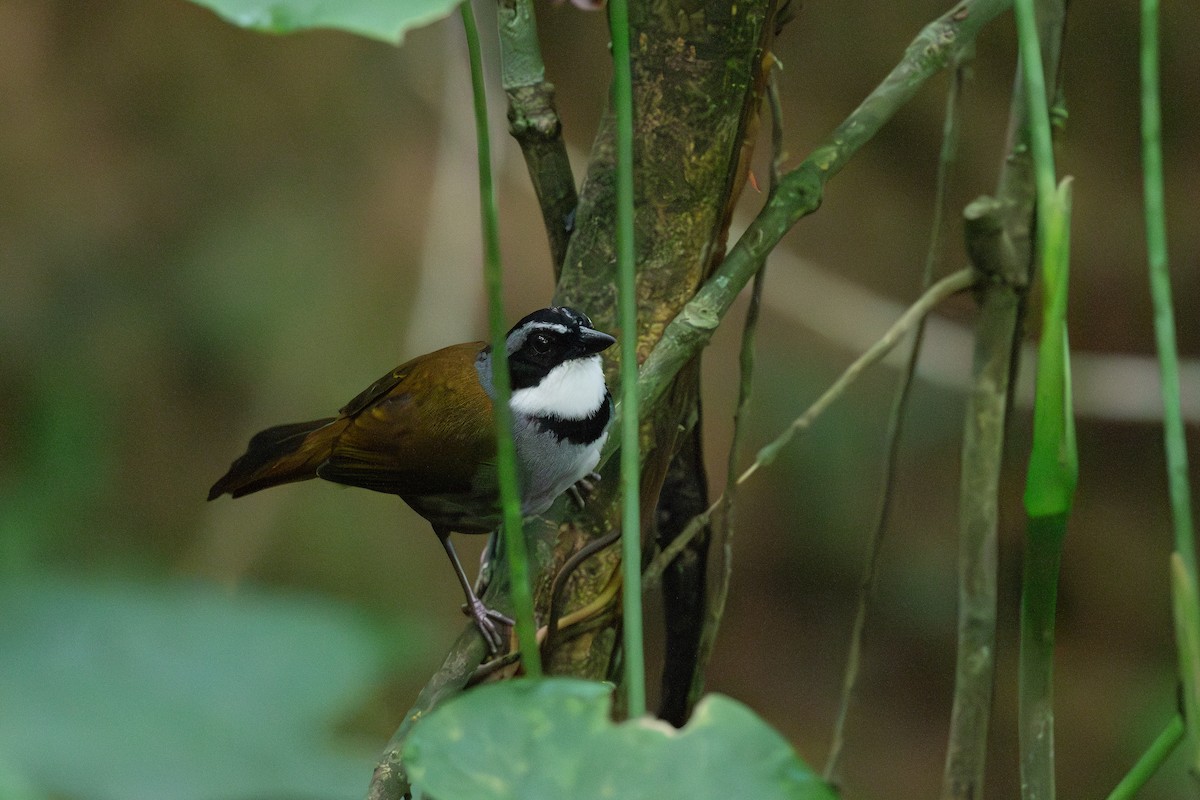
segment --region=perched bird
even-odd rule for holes
[[[450,533],[489,533],[500,525],[493,410],[493,361],[491,347],[480,341],[452,346],[418,357],[394,369],[350,401],[335,417],[271,427],[253,436],[246,451],[210,489],[209,501],[227,493],[235,498],[272,486],[315,478],[397,495],[432,524],[452,563],[467,600],[467,608],[493,652],[502,642],[496,623],[511,624],[511,620],[484,606],[475,594],[450,541]],[[552,307],[530,313],[508,332],[506,342],[512,389],[511,402],[522,512],[526,516],[543,513],[560,494],[593,472],[605,441],[613,406],[598,355],[616,340],[593,327],[588,317],[567,307]]]

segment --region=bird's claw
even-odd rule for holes
[[[497,654],[501,652],[505,642],[505,638],[498,625],[510,627],[515,626],[515,621],[502,613],[489,608],[476,598],[472,598],[463,608],[464,613],[471,617],[480,631],[491,654]]]
[[[601,479],[601,475],[597,472],[590,472],[566,490],[579,509],[583,509],[586,504],[586,497],[591,495],[596,490],[596,485]]]

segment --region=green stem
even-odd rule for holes
[[[1150,286],[1154,309],[1154,328],[1159,355],[1164,409],[1164,428],[1170,496],[1174,522],[1175,545],[1192,577],[1196,575],[1195,535],[1188,481],[1188,458],[1180,400],[1180,383],[1172,295],[1167,251],[1158,68],[1158,0],[1142,0],[1142,126],[1145,208]]]
[[[1026,800],[1051,800],[1055,797],[1053,687],[1053,663],[1055,612],[1061,552],[1077,481],[1077,465],[1069,374],[1066,312],[1068,291],[1070,183],[1068,178],[1057,190],[1049,109],[1034,0],[1017,0],[1014,5],[1036,189],[1036,242],[1044,289],[1044,308],[1037,370],[1033,439],[1024,498],[1028,519],[1022,589],[1019,676],[1019,718],[1022,797]]]
[[[633,93],[627,0],[612,0],[609,7],[614,70],[613,95],[616,114],[616,196],[617,206],[616,244],[621,342],[620,376],[622,405],[621,448],[623,608],[624,663],[628,713],[630,717],[642,717],[646,712],[641,585],[640,486],[640,460],[638,388],[636,273],[634,230],[633,136]]]
[[[1159,0],[1141,0],[1141,125],[1144,180],[1144,197],[1150,289],[1154,310],[1154,328],[1159,359],[1164,413],[1164,432],[1169,494],[1172,513],[1176,556],[1191,588],[1197,585],[1195,534],[1189,484],[1187,446],[1181,409],[1179,369],[1167,247],[1161,137],[1161,107],[1159,84]],[[1195,663],[1195,648],[1188,644],[1200,640],[1197,608],[1180,605],[1194,600],[1194,593],[1174,591],[1173,598],[1177,630],[1181,680],[1189,739],[1190,763],[1194,775],[1200,776],[1200,706],[1200,664]]]
[[[1055,792],[1054,768],[1053,663],[1057,587],[1063,540],[1067,526],[1067,514],[1029,518],[1022,581],[1020,635],[1019,690],[1019,714],[1022,790],[1024,800],[1051,800]]]
[[[1029,130],[1029,140],[1035,168],[1037,199],[1037,239],[1043,246],[1047,239],[1047,225],[1057,182],[1055,172],[1049,109],[1039,33],[1033,0],[1015,0],[1014,9],[1018,34],[1021,71],[1025,89]]]
[[[1125,777],[1117,784],[1106,800],[1132,800],[1146,783],[1157,771],[1183,738],[1185,728],[1182,716],[1176,715],[1168,724]]]
[[[537,646],[532,593],[530,585],[527,548],[524,536],[517,479],[516,457],[509,403],[511,391],[506,345],[506,328],[502,289],[503,276],[499,239],[497,202],[492,175],[485,89],[479,36],[472,8],[468,0],[460,5],[469,54],[476,128],[481,211],[484,243],[484,275],[487,290],[493,364],[494,412],[497,443],[497,471],[503,515],[503,532],[511,577],[511,589],[518,641],[526,674],[537,679],[542,673],[539,650]]]

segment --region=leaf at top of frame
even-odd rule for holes
[[[329,29],[340,30],[397,45],[401,44],[406,31],[432,23],[450,14],[461,0],[191,0],[213,11],[226,20],[240,27],[275,34],[285,34],[314,29]]]

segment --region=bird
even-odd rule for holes
[[[228,493],[234,499],[266,488],[315,478],[398,496],[431,524],[451,562],[466,598],[466,612],[473,618],[491,652],[498,652],[503,642],[498,624],[511,626],[513,621],[483,604],[473,589],[450,540],[451,533],[491,533],[499,527],[501,515],[496,467],[494,362],[490,344],[470,342],[438,349],[396,367],[349,401],[335,416],[267,428],[251,438],[246,450],[210,488],[209,501]],[[617,340],[594,327],[588,316],[568,307],[548,307],[529,313],[507,332],[506,346],[511,382],[511,408],[522,516],[543,514],[560,494],[595,474],[614,408],[600,354]]]

